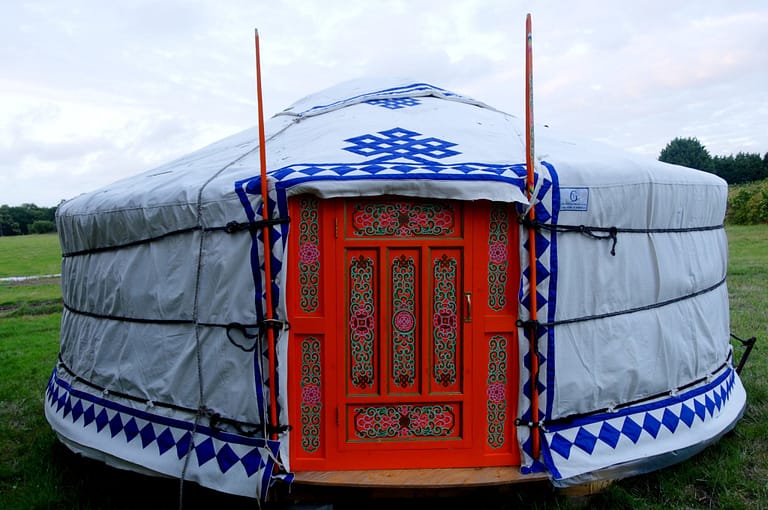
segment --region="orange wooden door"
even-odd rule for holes
[[[299,197],[291,203],[292,231],[289,241],[289,260],[293,260],[288,299],[293,332],[289,350],[289,395],[292,430],[291,467],[295,470],[315,470],[452,467],[519,464],[513,424],[517,394],[517,341],[515,336],[517,264],[516,233],[510,205],[385,197],[365,199],[321,201],[312,197]]]

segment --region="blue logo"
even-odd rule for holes
[[[583,187],[576,187],[574,188],[561,188],[561,198],[560,211],[587,211],[589,202],[589,188]]]

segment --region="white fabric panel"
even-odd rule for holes
[[[82,256],[64,258],[62,265],[62,288],[65,304],[77,310],[98,314],[152,320],[191,320],[193,316],[195,285],[199,246],[199,232],[191,232],[183,235],[171,236],[154,242],[121,249],[94,253]]]
[[[557,389],[554,393],[553,418],[603,409],[675,389],[707,375],[720,366],[726,359],[730,348],[728,342],[728,320],[712,311],[727,306],[727,289],[725,284],[713,292],[663,307],[620,317],[557,326],[555,366],[555,380]]]
[[[196,350],[195,327],[191,325],[167,325],[130,323],[85,317],[65,311],[62,322],[62,338],[61,355],[64,362],[76,375],[106,389],[144,398],[148,401],[168,403],[196,410],[200,405],[198,368]],[[203,362],[203,384],[205,404],[225,417],[250,423],[258,423],[259,415],[255,394],[253,364],[254,353],[245,353],[230,343],[223,328],[200,328],[200,355]]]
[[[649,305],[685,296],[712,286],[724,278],[727,270],[727,239],[723,230],[677,233],[618,233],[615,257],[610,254],[612,240],[596,240],[578,233],[560,233],[557,238],[558,262],[558,299],[556,319],[561,320],[620,311]]]
[[[200,279],[198,303],[198,320],[203,323],[226,324],[237,322],[243,324],[252,324],[256,323],[255,310],[255,292],[251,268],[250,253],[252,240],[249,232],[245,231],[232,234],[217,232],[206,233],[203,241],[202,264],[200,271]],[[196,250],[198,245],[190,246]]]

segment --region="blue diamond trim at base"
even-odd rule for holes
[[[226,444],[217,452],[216,456],[219,466],[222,472],[225,473],[234,465],[239,461],[238,457],[231,447]]]
[[[597,437],[585,428],[580,428],[575,439],[574,444],[576,446],[590,454],[594,451],[595,446],[597,442]]]
[[[598,438],[606,444],[615,449],[621,435],[621,432],[607,422],[604,422],[599,433]]]
[[[118,452],[125,448],[143,449],[148,459],[152,456],[159,457],[173,450],[180,464],[185,456],[194,452],[198,467],[208,463],[216,457],[219,472],[223,475],[239,464],[243,470],[233,476],[260,477],[254,483],[261,484],[261,496],[265,497],[273,475],[271,467],[279,446],[278,442],[237,436],[226,432],[213,431],[202,425],[198,428],[196,437],[201,443],[194,444],[191,430],[192,424],[166,417],[152,415],[145,411],[136,410],[83,391],[71,390],[66,382],[59,382],[55,369],[47,389],[46,401],[47,411],[57,414],[57,419],[75,424],[82,415],[82,429],[92,427],[86,433],[100,435],[101,439],[115,444]],[[160,423],[146,421],[155,417]],[[211,433],[217,434],[216,441],[211,437]],[[65,416],[65,408],[70,410]],[[151,459],[146,465],[151,467]],[[150,447],[155,443],[157,449]]]
[[[213,440],[209,437],[201,443],[195,447],[195,451],[197,459],[198,467],[203,465],[215,457],[215,450]]]
[[[570,451],[573,444],[558,433],[556,433],[551,440],[550,449],[556,452],[561,456],[567,459],[570,455]]]
[[[642,431],[642,427],[629,417],[626,417],[624,422],[622,426],[621,433],[625,436],[629,438],[633,443],[637,443],[638,440],[641,435]]]
[[[622,422],[620,415],[614,418],[608,413],[594,416],[590,422],[587,417],[576,423],[571,422],[564,426],[552,425],[548,426],[549,450],[565,459],[573,457],[573,445],[589,455],[594,454],[599,441],[616,450],[623,435],[635,444],[641,441],[655,441],[664,428],[674,435],[681,430],[691,430],[696,424],[697,420],[703,423],[712,416],[715,409],[722,410],[730,397],[735,381],[735,373],[732,367],[725,371],[711,384],[689,392],[687,397],[671,396],[654,404],[646,404],[615,413],[627,412]],[[568,436],[576,432],[575,438],[571,441],[561,432],[569,431]],[[603,449],[601,454],[609,454]],[[665,433],[664,438],[670,437]],[[599,424],[600,430],[596,432]],[[714,394],[714,399],[709,397]]]

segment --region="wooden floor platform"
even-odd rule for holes
[[[548,478],[545,474],[539,473],[526,475],[521,474],[518,467],[485,467],[481,468],[419,469],[381,470],[295,472],[294,483],[319,486],[374,488],[401,488],[416,489],[462,487],[478,487],[543,481]]]

